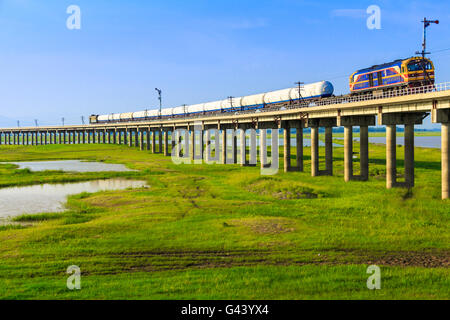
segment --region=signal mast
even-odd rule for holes
[[[422,50],[421,52],[417,51],[416,54],[420,54],[422,57],[421,62],[420,62],[425,75],[428,79],[429,83],[432,84],[432,81],[429,75],[426,67],[425,62],[426,55],[430,55],[430,52],[427,52],[426,48],[427,46],[427,28],[432,24],[439,24],[439,20],[429,20],[425,17],[423,21],[422,20],[423,26],[423,37]]]

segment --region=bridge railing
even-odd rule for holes
[[[405,96],[434,92],[438,92],[450,90],[450,82],[446,82],[437,84],[411,88],[407,88],[389,91],[376,94],[369,93],[355,96],[348,95],[329,98],[325,98],[311,102],[305,101],[299,104],[294,104],[291,106],[273,106],[255,110],[239,111],[235,112],[235,114],[242,114],[261,113],[289,109],[289,110],[302,108],[344,104],[349,104],[349,103],[366,101],[375,100]],[[218,115],[198,115],[191,118],[200,117],[213,117]]]
[[[305,107],[310,107],[330,105],[343,104],[373,100],[383,99],[404,96],[420,94],[432,92],[437,92],[450,90],[450,82],[411,88],[406,88],[384,92],[378,94],[374,93],[375,94],[370,93],[354,96],[343,96],[326,99],[321,100],[312,102],[302,106]]]

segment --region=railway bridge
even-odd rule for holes
[[[344,181],[357,180],[367,181],[369,177],[369,146],[368,131],[369,126],[386,125],[386,188],[414,186],[414,126],[422,124],[423,120],[431,114],[433,123],[442,123],[442,198],[447,200],[450,196],[449,186],[450,182],[449,167],[450,83],[444,83],[430,87],[411,88],[375,96],[337,97],[321,100],[308,105],[303,104],[284,106],[253,111],[217,114],[198,114],[194,116],[134,122],[124,122],[83,125],[7,128],[0,129],[0,144],[21,144],[25,145],[102,143],[117,144],[126,144],[169,156],[182,157],[199,162],[213,160],[222,164],[239,163],[243,165],[257,165],[257,134],[260,139],[260,163],[263,168],[268,165],[267,148],[267,130],[272,130],[272,148],[278,147],[278,131],[283,130],[284,148],[284,171],[303,171],[303,128],[311,128],[311,176],[333,175],[333,157],[332,128],[344,126]],[[399,125],[404,126],[405,144],[405,182],[397,182],[396,153],[396,130]],[[353,172],[353,127],[360,127],[360,175],[355,176]],[[325,128],[325,170],[319,170],[319,128]],[[291,162],[291,136],[294,128],[297,143],[295,167]],[[278,157],[272,157],[272,164],[278,166]],[[212,134],[214,138],[214,157],[211,151]],[[230,146],[227,146],[229,134],[232,138]],[[247,132],[249,136],[249,148],[247,148]],[[240,150],[238,155],[238,139],[240,143]]]

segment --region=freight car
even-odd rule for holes
[[[220,113],[242,111],[261,109],[270,107],[277,104],[293,104],[300,100],[309,101],[332,96],[334,91],[333,85],[327,81],[319,82],[305,85],[300,88],[296,87],[270,92],[236,98],[230,98],[212,102],[172,108],[164,108],[160,111],[155,109],[143,111],[116,114],[102,115],[92,115],[90,118],[90,124],[99,123],[108,123],[121,122],[140,121],[184,117],[199,114]]]

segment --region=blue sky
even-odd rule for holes
[[[450,49],[450,1],[362,1],[242,0],[215,1],[69,0],[0,0],[0,126],[15,126],[18,119],[22,126],[31,125],[36,118],[40,124],[59,124],[63,116],[67,123],[81,123],[81,116],[157,108],[158,103],[155,87],[162,88],[164,105],[169,107],[185,104],[192,104],[290,87],[297,81],[312,82],[326,79],[334,83],[337,93],[348,93],[348,76],[357,69],[413,55],[420,47],[422,36],[421,20],[424,16],[440,20],[442,24],[429,28],[429,49],[433,51]],[[450,81],[450,50],[437,52],[431,56],[436,65],[438,82]],[[369,30],[366,26],[366,8],[373,3],[381,8],[382,30]],[[81,30],[66,29],[67,7],[73,4],[81,8]]]

